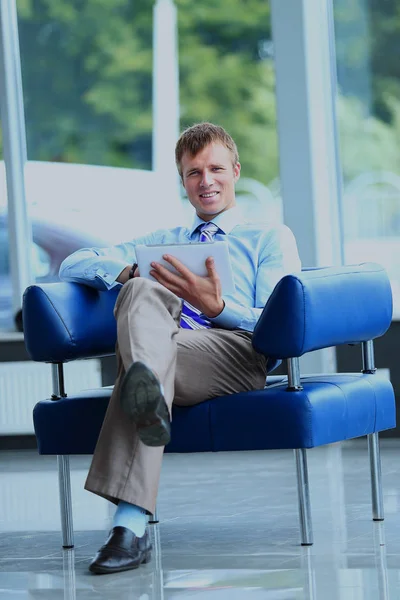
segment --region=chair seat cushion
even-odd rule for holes
[[[211,427],[213,438],[213,450],[281,449],[288,448],[309,448],[354,438],[395,427],[396,422],[394,393],[390,381],[375,375],[357,373],[355,374],[335,374],[305,377],[301,381],[304,390],[296,392],[288,391],[285,384],[279,384],[264,390],[224,397],[214,400],[211,415]]]
[[[287,391],[287,383],[277,383],[257,391],[229,395],[213,399],[191,407],[173,406],[172,441],[166,448],[166,452],[191,452],[302,448],[308,448],[353,438],[395,427],[395,402],[393,389],[390,381],[377,375],[356,373],[352,374],[334,374],[302,377],[302,391]],[[111,394],[111,387],[93,390],[87,390],[73,396],[58,400],[45,400],[38,403],[34,410],[34,424],[40,454],[92,454],[97,440]]]

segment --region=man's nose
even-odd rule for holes
[[[211,173],[207,171],[203,172],[200,184],[203,187],[208,187],[213,183],[212,174],[212,173]]]

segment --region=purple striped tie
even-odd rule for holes
[[[211,328],[211,323],[209,320],[202,316],[199,310],[186,301],[183,301],[181,320],[180,324],[181,328],[190,329],[196,329]],[[199,242],[213,242],[215,234],[218,232],[218,226],[211,222],[209,222],[199,226],[200,234]]]

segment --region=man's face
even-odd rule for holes
[[[222,143],[211,143],[193,157],[189,153],[184,153],[181,160],[182,176],[182,181],[190,202],[195,209],[198,216],[205,221],[210,221],[213,217],[235,205],[235,185],[240,175],[240,163],[233,164],[232,153]]]

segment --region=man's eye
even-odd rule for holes
[[[213,171],[217,171],[222,170],[222,167],[215,167],[214,166]]]

